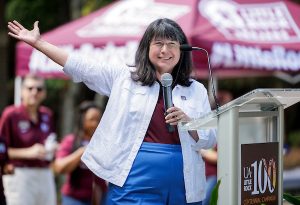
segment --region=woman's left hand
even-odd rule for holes
[[[186,121],[190,120],[190,117],[185,114],[180,108],[176,107],[170,107],[167,111],[168,114],[165,117],[166,123],[170,124],[171,125],[177,125],[179,121]]]

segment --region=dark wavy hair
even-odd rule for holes
[[[151,23],[147,28],[140,42],[137,50],[135,56],[135,64],[136,70],[131,72],[131,77],[134,81],[143,83],[141,84],[150,86],[153,85],[156,80],[156,74],[155,69],[150,60],[148,55],[149,51],[150,44],[153,39],[161,38],[179,42],[181,46],[181,44],[188,44],[187,38],[180,26],[174,21],[170,19],[165,18],[161,19],[158,19]],[[190,52],[181,52],[180,59],[171,74],[172,74],[174,80],[174,84],[179,84],[183,86],[190,86],[191,82],[190,80],[190,76],[193,67],[192,60]]]

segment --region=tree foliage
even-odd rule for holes
[[[63,23],[68,21],[70,19],[69,2],[70,0],[61,1],[59,0],[53,0],[49,1],[41,0],[9,0],[6,7],[6,11],[5,15],[7,21],[15,19],[21,21],[26,27],[31,28],[34,20],[39,20],[43,22],[40,26],[41,32],[46,31],[55,27]]]
[[[85,2],[82,8],[82,16],[87,15],[92,12],[114,1],[112,0],[85,0]]]

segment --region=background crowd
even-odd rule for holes
[[[6,198],[8,204],[47,204],[51,205],[56,204],[61,201],[62,205],[80,205],[101,204],[106,192],[106,185],[105,181],[96,176],[81,162],[80,158],[83,152],[99,122],[103,111],[94,103],[90,101],[85,101],[80,104],[76,113],[77,117],[74,122],[75,126],[73,134],[66,135],[60,143],[58,143],[55,132],[53,115],[51,110],[41,104],[46,97],[46,89],[44,79],[34,75],[29,75],[24,78],[22,85],[22,106],[8,106],[4,111],[0,121],[1,159],[1,174],[5,174],[3,178],[4,189],[0,192],[3,204]],[[67,178],[59,181],[59,176]],[[60,185],[62,190],[57,193],[56,189],[60,189]],[[55,184],[61,181],[63,185]]]

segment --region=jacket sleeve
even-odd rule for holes
[[[216,143],[217,129],[208,129],[206,130],[199,130],[197,131],[199,138],[199,139],[195,144],[193,147],[197,150],[204,149],[209,149],[215,147]]]
[[[126,67],[123,68],[119,66],[109,65],[105,63],[95,61],[91,59],[81,56],[74,54],[70,54],[68,59],[63,69],[64,72],[71,77],[74,82],[82,82],[88,86],[92,90],[103,95],[109,96],[111,92],[113,85],[114,80],[119,76],[123,74],[121,73],[126,70]]]
[[[201,129],[197,131],[199,138],[199,140],[192,145],[193,148],[197,150],[204,149],[208,149],[212,148],[216,145],[217,141],[216,139],[217,133],[217,129]],[[206,114],[211,111],[210,103],[209,102],[207,93],[206,89],[202,89],[201,93],[202,97],[201,100],[202,98],[201,106],[202,104],[202,110],[206,112],[203,113]],[[198,117],[200,117],[199,115]]]

